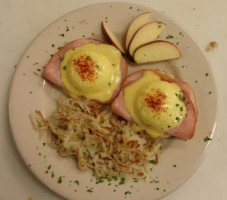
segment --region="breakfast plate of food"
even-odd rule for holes
[[[187,30],[164,13],[141,5],[125,3],[103,3],[89,6],[76,10],[60,18],[54,22],[38,35],[24,53],[14,75],[11,86],[9,105],[9,112],[12,134],[19,152],[28,167],[37,178],[52,190],[64,198],[73,200],[86,199],[160,199],[179,187],[196,171],[207,152],[207,147],[212,139],[215,127],[217,100],[215,81],[211,67],[202,50]]]

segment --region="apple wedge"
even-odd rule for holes
[[[134,61],[138,64],[146,63],[155,62],[180,58],[181,56],[180,50],[174,44],[167,41],[157,40],[143,45],[136,50],[134,54]]]
[[[166,24],[157,21],[153,21],[148,23],[143,26],[137,31],[132,39],[128,49],[129,55],[133,57],[135,50],[140,46],[145,44],[149,42],[151,42],[157,39],[157,38],[165,28],[166,26]]]
[[[137,16],[136,16],[130,24],[127,31],[125,44],[125,48],[128,49],[129,43],[130,45],[131,40],[138,29],[149,22],[150,14],[150,12],[146,12],[141,14]]]
[[[125,48],[123,46],[119,41],[116,36],[112,33],[108,26],[106,22],[103,21],[102,24],[102,29],[104,34],[108,41],[121,51],[122,54],[125,54],[126,52]]]

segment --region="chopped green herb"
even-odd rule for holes
[[[183,107],[180,107],[180,111],[182,112],[183,111]]]
[[[179,45],[179,42],[176,42],[176,45]]]
[[[135,182],[138,182],[138,178],[133,178],[134,183]]]
[[[104,177],[100,177],[96,182],[96,184],[103,183],[104,181]]]
[[[131,192],[130,191],[126,191],[125,194],[126,195],[131,194]]]
[[[176,117],[176,121],[178,121],[179,123],[180,118],[178,117]]]
[[[150,163],[156,165],[157,164],[155,160],[150,160]]]
[[[64,37],[64,33],[60,34],[59,35],[59,36]]]
[[[113,180],[117,181],[118,179],[118,177],[116,176],[112,176]]]
[[[119,185],[121,185],[125,183],[125,179],[126,178],[122,177],[119,183]]]
[[[158,24],[158,28],[161,28],[163,26],[159,25]]]
[[[211,92],[210,90],[208,94],[212,94],[212,90]]]
[[[205,73],[205,76],[208,76],[209,74],[210,73]]]
[[[43,143],[43,146],[47,145],[45,144],[47,143]]]
[[[109,81],[108,85],[111,86],[111,83]]]
[[[185,99],[185,97],[181,97],[183,96],[179,93],[180,94],[175,93],[175,94],[180,101],[184,101]]]
[[[171,39],[175,38],[171,35],[169,35],[165,37],[167,38],[165,39]]]
[[[64,60],[64,57],[59,56],[59,60],[62,61]]]
[[[69,27],[67,25],[66,27],[66,32],[70,31],[69,30]]]
[[[129,9],[132,9],[132,6],[130,6]]]
[[[52,179],[54,176],[54,172],[52,170],[51,177]]]
[[[93,188],[89,189],[88,188],[87,192],[92,193],[93,193]]]
[[[170,124],[169,126],[168,124],[168,128],[171,128]]]
[[[53,47],[55,47],[55,44],[50,45]]]
[[[86,58],[86,59],[90,59],[90,58],[89,54]]]
[[[77,180],[73,182],[76,183],[78,185],[79,185],[79,181]]]
[[[179,36],[180,34],[183,38],[184,36],[185,35],[181,32],[179,32]]]
[[[173,165],[174,169],[177,165],[175,164]]]
[[[63,70],[66,70],[67,67],[65,66],[63,66]]]
[[[212,140],[212,139],[207,136],[207,137],[204,138],[204,142],[206,142]]]
[[[176,104],[176,107],[180,106],[178,105],[180,104]]]
[[[60,50],[62,47],[59,46],[57,49]]]
[[[61,175],[58,179],[58,183],[61,184],[62,182],[62,177]]]
[[[108,182],[112,181],[112,178],[109,176],[107,176],[106,179]]]
[[[47,168],[49,171],[51,167],[51,166],[50,164]]]
[[[159,180],[153,179],[153,180],[149,182],[151,183],[155,183],[155,184],[159,183]],[[157,178],[157,177],[156,176],[156,178]]]

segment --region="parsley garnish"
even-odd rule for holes
[[[155,160],[150,160],[150,164],[151,163],[155,165],[157,164]]]
[[[170,39],[175,38],[171,35],[169,35],[165,37],[167,38],[165,39]]]
[[[58,183],[61,184],[62,182],[62,177],[61,175],[58,179]]]
[[[131,194],[131,192],[130,191],[126,191],[125,194],[126,195]]]
[[[122,177],[120,183],[119,181],[119,185],[121,185],[125,183],[125,179],[126,178]]]
[[[204,138],[204,142],[206,142],[212,140],[212,139],[207,136],[207,137]]]

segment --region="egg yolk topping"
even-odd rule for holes
[[[97,100],[100,102],[106,102],[111,99],[112,95],[114,91],[119,85],[121,81],[121,74],[120,67],[121,53],[114,46],[105,44],[87,44],[77,48],[67,51],[61,64],[61,79],[63,84],[66,91],[71,97],[76,98],[79,96],[82,96],[91,99]]]
[[[151,71],[146,71],[140,79],[129,85],[124,89],[124,100],[126,107],[132,116],[135,123],[133,127],[135,131],[144,131],[148,133],[151,137],[157,137],[164,136],[164,132],[179,125],[185,117],[187,111],[185,106],[184,101],[183,95],[181,89],[174,83],[170,83],[162,80],[158,75]]]

